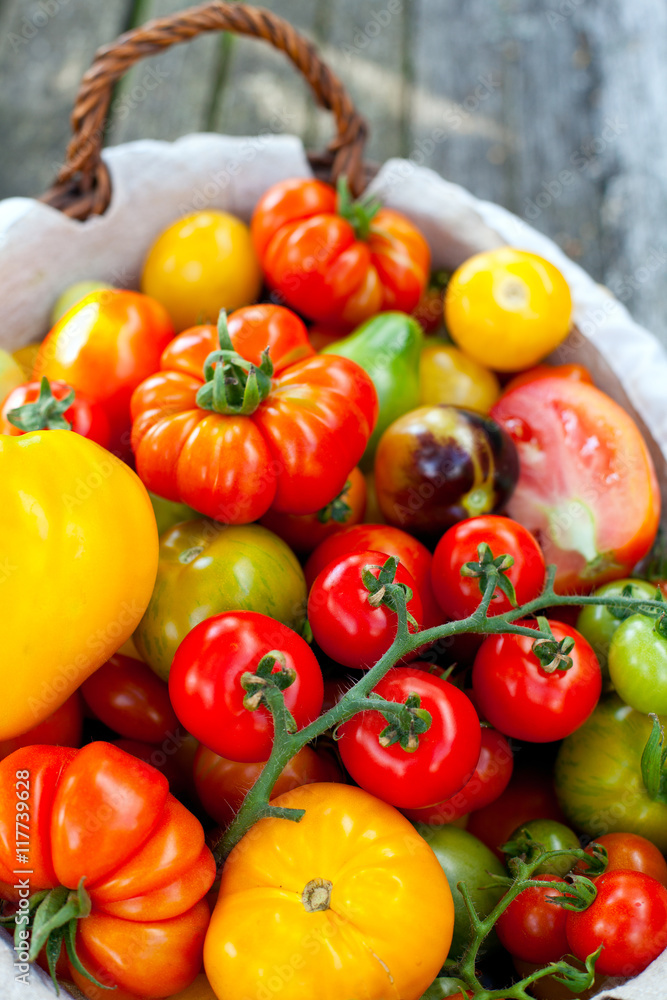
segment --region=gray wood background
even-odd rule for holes
[[[285,16],[317,42],[372,124],[369,157],[410,156],[484,197],[504,205],[556,240],[568,253],[621,298],[637,318],[667,342],[667,132],[664,117],[664,95],[667,91],[667,3],[663,0],[264,0],[264,5]],[[69,133],[68,119],[77,85],[96,48],[137,23],[182,8],[185,0],[0,0],[0,196],[39,194],[50,182],[63,156]],[[244,135],[265,126],[300,134],[311,148],[322,145],[332,130],[327,115],[314,108],[307,88],[284,58],[260,43],[219,35],[180,46],[136,68],[117,89],[107,139],[109,145],[141,137],[171,139],[190,131],[215,130]]]

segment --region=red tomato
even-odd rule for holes
[[[508,736],[537,743],[563,739],[584,723],[595,708],[601,692],[601,672],[596,656],[588,642],[572,627],[556,621],[549,622],[556,641],[570,635],[576,642],[570,655],[574,664],[567,670],[557,669],[550,673],[543,669],[532,647],[533,640],[527,637],[509,634],[490,636],[484,641],[474,661],[472,679],[474,695],[481,715]],[[516,623],[533,628],[538,626],[535,621],[524,620]]]
[[[114,745],[154,767],[166,777],[172,794],[184,801],[192,800],[192,771],[195,754],[199,746],[198,741],[177,724],[175,731],[171,733],[158,745],[128,738],[123,738],[112,741]]]
[[[246,692],[241,685],[241,676],[247,672],[254,673],[262,658],[273,650],[283,654],[286,667],[295,670],[296,678],[284,691],[285,703],[300,729],[318,717],[323,702],[323,679],[317,660],[306,642],[288,627],[264,615],[248,611],[225,612],[204,620],[192,630],[178,647],[169,675],[169,693],[177,715],[186,729],[206,746],[227,759],[244,762],[267,761],[271,751],[273,735],[273,719],[267,707],[261,704],[254,712],[246,709],[243,703]]]
[[[635,833],[615,832],[596,837],[595,842],[605,847],[608,857],[606,871],[625,870],[637,871],[649,876],[667,887],[667,862],[658,848],[649,840]],[[582,861],[575,870],[583,874],[587,874],[587,865]],[[592,847],[587,847],[585,852],[593,855]]]
[[[308,554],[326,539],[350,526],[358,524],[363,520],[366,503],[366,480],[360,469],[355,466],[338,496],[321,510],[314,513],[300,515],[280,513],[271,509],[260,519],[260,523],[283,539],[295,552],[301,555]]]
[[[259,776],[264,766],[264,762],[242,763],[231,761],[216,754],[205,746],[200,746],[195,757],[193,775],[197,794],[208,815],[222,826],[227,826],[238,811],[246,795]],[[288,763],[279,776],[271,794],[271,799],[300,785],[318,782],[343,782],[342,773],[331,754],[305,746]]]
[[[492,515],[486,515],[461,521],[445,532],[435,549],[431,572],[434,593],[441,607],[450,619],[459,620],[467,617],[475,611],[482,598],[479,579],[461,575],[461,569],[465,563],[478,561],[478,545],[487,543],[494,557],[509,553],[515,563],[505,572],[514,587],[518,605],[523,605],[541,594],[545,576],[545,560],[537,541],[522,525],[508,518]],[[513,606],[506,595],[496,588],[488,614],[500,614],[510,610]]]
[[[85,701],[95,716],[121,736],[150,743],[159,743],[178,730],[178,720],[170,702],[167,685],[144,663],[136,659],[118,653],[113,656],[84,682],[81,689]]]
[[[559,592],[585,592],[609,580],[631,575],[632,568],[649,551],[656,534],[660,513],[660,496],[652,459],[636,424],[620,406],[594,386],[566,379],[546,378],[523,385],[502,397],[490,413],[512,438],[519,452],[520,475],[518,484],[508,504],[508,513],[536,536],[548,563],[557,565],[556,588]]]
[[[159,367],[160,355],[174,335],[173,327],[165,309],[154,300],[138,292],[112,289],[101,289],[92,292],[77,303],[57,322],[41,345],[33,371],[33,378],[61,379],[87,399],[102,406],[109,420],[111,431],[110,447],[129,454],[130,398],[137,385]]]
[[[480,809],[499,798],[508,786],[513,771],[513,756],[511,748],[505,737],[494,729],[482,726],[480,755],[473,775],[454,796],[425,809],[413,810],[404,810],[406,816],[413,822],[422,822],[431,825],[441,825],[450,823],[474,810]]]
[[[540,769],[524,768],[515,771],[505,792],[497,799],[488,805],[470,814],[466,829],[480,840],[496,854],[499,859],[504,861],[504,854],[498,849],[509,840],[511,835],[518,827],[532,819],[542,818],[553,819],[566,824],[567,821],[557,801],[551,778]]]
[[[274,372],[272,379],[263,374],[264,388],[244,415],[232,413],[226,402],[211,394],[209,410],[196,401],[206,379],[210,389],[213,367],[204,368],[207,357],[221,347],[215,326],[197,326],[180,334],[163,353],[157,373],[143,381],[132,396],[132,441],[138,473],[148,488],[163,498],[185,504],[217,520],[238,525],[254,521],[271,509],[283,513],[306,514],[318,511],[339,495],[362,453],[377,419],[378,397],[371,379],[357,363],[331,355],[315,355],[308,342],[305,326],[296,316],[280,306],[260,305],[238,309],[229,319],[228,330],[233,349],[254,366],[260,366],[263,349],[268,349]],[[238,387],[240,374],[225,376]]]
[[[167,780],[154,769],[107,743],[92,743],[79,750],[38,745],[19,749],[0,764],[0,880],[15,883],[17,802],[25,789],[29,814],[27,848],[31,872],[29,879],[31,890],[78,886],[83,877],[93,907],[89,915],[75,922],[78,955],[94,976],[99,970],[108,985],[142,996],[163,996],[185,988],[201,968],[203,942],[210,914],[204,898],[215,877],[215,865],[199,821],[168,793]]]
[[[550,365],[546,364],[541,364],[518,373],[503,387],[503,395],[527,383],[550,377],[563,378],[593,385],[593,379],[589,371],[585,366],[577,364]]]
[[[66,410],[53,404],[54,400],[59,401],[64,400],[73,390],[65,382],[54,380],[44,385],[50,390],[45,393],[40,381],[28,382],[13,389],[6,398],[0,412],[0,433],[18,436],[29,430],[49,429],[53,426],[62,427],[63,420],[69,424],[72,431],[90,439],[104,447],[108,446],[110,438],[109,421],[101,405],[90,402],[83,394],[77,392]],[[35,405],[39,400],[39,412],[33,411],[34,425],[22,430],[9,420],[9,414],[13,411],[30,404]],[[22,417],[28,416],[24,410]]]
[[[429,730],[420,736],[417,748],[408,752],[399,742],[383,747],[378,739],[389,723],[379,711],[368,711],[358,714],[344,724],[339,731],[338,747],[343,763],[355,782],[375,796],[401,809],[419,809],[452,796],[468,781],[474,770],[480,754],[481,732],[478,717],[470,701],[462,691],[445,681],[412,667],[393,667],[375,687],[373,694],[394,702],[403,703],[413,693],[420,697],[420,708],[430,713],[432,721]]]
[[[336,557],[353,552],[371,549],[397,558],[414,579],[422,602],[425,629],[442,623],[443,616],[433,594],[431,584],[431,569],[432,557],[425,545],[406,532],[392,526],[381,524],[364,524],[344,529],[320,544],[311,555],[304,568],[307,584],[310,589],[318,574]]]
[[[559,876],[548,874],[534,876],[541,880],[555,883],[555,888],[529,887],[520,892],[498,919],[494,927],[501,942],[511,955],[525,961],[542,965],[557,961],[570,951],[566,930],[567,910],[547,901],[562,894],[567,888],[568,883]]]
[[[570,949],[577,958],[583,959],[603,944],[602,952],[596,963],[596,971],[604,975],[630,977],[642,972],[667,947],[667,889],[654,879],[642,873],[634,871],[611,871],[596,878],[597,897],[585,911],[568,913],[566,928]]]
[[[81,744],[83,715],[81,697],[78,690],[49,716],[36,726],[22,735],[5,741],[0,741],[0,761],[19,748],[37,744],[77,747]]]
[[[259,199],[251,223],[253,241],[269,286],[278,292],[286,303],[307,317],[323,324],[350,329],[380,311],[393,310],[411,312],[418,304],[429,277],[430,251],[424,237],[406,217],[390,209],[380,209],[366,227],[354,225],[354,216],[346,215],[334,188],[318,180],[290,179],[275,184]]]
[[[368,550],[338,557],[322,570],[311,587],[308,600],[308,618],[315,640],[328,656],[347,667],[366,669],[371,668],[389,648],[396,634],[397,626],[397,613],[384,604],[374,606],[371,595],[362,581],[362,571],[369,567],[376,579],[386,559],[384,553]],[[399,562],[394,582],[408,586],[414,594],[406,607],[420,625],[422,618],[422,607],[415,581]]]

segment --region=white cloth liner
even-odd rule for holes
[[[248,221],[258,198],[270,184],[288,177],[311,175],[300,139],[268,132],[252,137],[232,137],[209,134],[188,135],[172,143],[144,139],[104,151],[112,182],[112,202],[105,214],[82,223],[68,219],[58,211],[31,199],[13,198],[0,202],[0,292],[3,304],[0,345],[11,350],[42,338],[48,330],[48,316],[58,295],[75,280],[100,279],[122,287],[137,287],[145,252],[159,232],[177,218],[204,208],[227,210]],[[388,205],[403,212],[417,223],[430,243],[435,267],[451,269],[475,252],[507,243],[536,253],[556,263],[570,284],[575,307],[574,318],[580,333],[602,353],[667,459],[667,355],[657,339],[633,321],[625,308],[547,238],[501,207],[478,199],[464,189],[407,160],[393,159],[384,165],[370,187]],[[55,995],[41,970],[31,969],[29,986],[15,981],[11,945],[4,931],[0,933],[0,983],[3,1000],[41,1000]],[[614,989],[611,981],[599,996],[621,1000],[657,1000],[665,997],[667,951],[639,976]],[[582,339],[574,336],[564,345],[568,361],[576,361]]]

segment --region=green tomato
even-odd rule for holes
[[[51,314],[51,325],[55,325],[62,316],[73,306],[91,292],[100,289],[111,289],[113,286],[105,282],[97,280],[85,280],[73,284],[69,286],[64,290],[56,301]]]
[[[492,881],[491,874],[506,876],[507,872],[496,856],[477,838],[465,830],[452,825],[434,826],[416,822],[415,827],[419,833],[430,845],[446,875],[452,894],[455,911],[453,936],[448,959],[459,959],[471,940],[470,922],[461,894],[457,888],[457,882],[464,881],[467,885],[478,914],[483,918],[489,914],[505,892],[505,887],[479,888],[491,885]],[[487,947],[497,944],[494,935],[486,941]]]
[[[185,521],[194,519],[200,516],[196,511],[184,504],[170,501],[154,494],[149,491],[149,497],[154,510],[159,536],[176,524]]]
[[[667,715],[667,640],[659,633],[656,618],[638,614],[630,617],[620,624],[613,637],[609,651],[609,671],[611,680],[620,697],[629,705],[641,712]]]
[[[19,385],[25,382],[23,371],[17,362],[10,353],[0,348],[0,405],[2,404],[10,392]]]
[[[556,851],[572,849],[579,849],[581,845],[578,837],[570,828],[557,821],[549,819],[534,819],[524,823],[514,831],[509,840],[520,846],[527,840],[523,835],[527,832],[532,840],[548,851]],[[552,874],[563,876],[573,868],[578,859],[573,855],[565,855],[545,862],[535,870],[535,874]],[[522,850],[506,852],[506,857],[512,857],[521,854]]]
[[[451,997],[461,993],[461,987],[457,984],[456,980],[446,977],[438,977],[431,985],[422,996],[419,1000],[445,1000],[445,998]]]
[[[305,618],[306,586],[302,570],[293,552],[279,537],[259,525],[228,526],[201,518],[177,524],[161,536],[157,577],[149,605],[134,634],[134,641],[141,656],[162,679],[166,680],[178,645],[197,624],[214,615],[229,610],[250,610],[269,616],[298,631],[302,629]]]
[[[651,718],[623,703],[618,696],[613,695],[599,703],[593,713],[583,725],[564,740],[557,757],[554,774],[556,793],[565,816],[574,827],[593,837],[616,831],[636,833],[652,841],[663,853],[667,851],[667,803],[652,799],[644,784],[641,771],[641,757],[652,728]]]
[[[624,616],[618,617],[612,607],[597,605],[586,605],[577,618],[576,628],[588,641],[596,654],[600,664],[605,684],[609,688],[608,652],[613,635],[624,620]],[[656,586],[643,580],[627,578],[606,584],[595,590],[592,596],[621,596],[625,587],[632,587],[630,596],[637,598],[645,597],[651,600],[655,598]]]

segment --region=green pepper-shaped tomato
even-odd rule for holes
[[[399,312],[385,312],[377,315],[363,324],[349,336],[326,347],[322,352],[344,356],[356,362],[369,374],[376,388],[379,400],[379,414],[377,423],[359,465],[366,471],[370,469],[378,442],[385,429],[397,418],[420,405],[420,389],[419,366],[424,334],[419,323],[409,315]]]
[[[227,526],[201,518],[177,524],[161,536],[157,577],[150,603],[134,634],[134,641],[140,654],[156,673],[166,681],[177,646],[196,624],[216,614],[231,610],[250,610],[269,616],[299,632],[305,620],[306,585],[302,570],[292,550],[272,532],[258,525]]]

